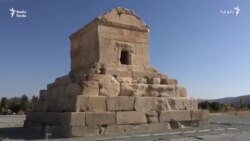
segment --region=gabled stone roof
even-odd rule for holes
[[[149,28],[148,25],[144,24],[146,23],[136,15],[135,12],[129,9],[121,7],[117,7],[107,12],[102,15],[97,17],[100,21],[110,22],[118,24],[122,24],[132,26],[143,28],[144,27]]]
[[[145,22],[136,15],[135,12],[129,9],[121,7],[118,7],[106,12],[102,15],[97,17],[91,22],[86,25],[74,33],[70,36],[70,39],[72,39],[80,34],[82,34],[92,25],[98,23],[96,24],[102,25],[116,27],[121,28],[132,29],[147,32],[149,31],[149,26],[145,24]]]

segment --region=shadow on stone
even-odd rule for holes
[[[0,139],[19,139],[30,140],[39,139],[43,139],[45,138],[44,131],[40,129],[29,128],[17,127],[9,127],[5,128],[0,128]]]

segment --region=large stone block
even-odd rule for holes
[[[66,75],[56,78],[55,83],[56,86],[60,86],[67,85],[73,82],[72,81],[72,80],[69,75]]]
[[[113,112],[103,112],[99,113],[101,112],[95,113],[91,112],[87,112],[86,115],[86,124],[87,126],[102,125],[106,125],[115,124],[116,122],[116,114]]]
[[[92,112],[102,112],[106,111],[107,107],[106,109],[106,97],[100,96],[96,97],[92,97],[78,96],[77,99],[77,106],[76,110],[78,111],[85,112],[87,111]]]
[[[26,120],[35,123],[40,123],[40,125],[46,125],[50,126],[52,125],[69,126],[85,126],[85,113],[81,112],[76,113],[66,112],[61,113],[57,112],[32,112],[27,115]]]
[[[77,96],[66,96],[64,97],[63,97],[55,99],[49,101],[50,103],[48,111],[51,112],[75,112],[76,110],[76,102]]]
[[[158,98],[154,97],[136,97],[135,102],[134,109],[137,111],[157,111],[158,109]]]
[[[50,98],[52,99],[56,99],[60,97],[63,97],[65,94],[65,87],[63,86],[59,86],[57,87],[53,87],[51,90]]]
[[[198,110],[198,100],[194,98],[190,97],[189,100],[190,98],[190,110]]]
[[[135,97],[129,96],[119,96],[115,97],[107,97],[107,102],[106,100],[107,106],[107,110],[110,111],[127,111],[129,110],[133,111],[134,107],[134,105]]]
[[[191,110],[191,119],[194,120],[204,121],[208,121],[209,117],[209,111],[207,110]]]
[[[77,96],[73,95],[74,96],[69,96],[63,97],[61,103],[62,101],[61,106],[63,108],[62,111],[65,112],[77,112],[77,106],[76,108],[77,100]]]
[[[114,68],[105,68],[105,72],[104,73],[106,74],[115,76],[120,77],[130,77],[131,79],[132,75],[132,71],[129,71],[125,69],[121,70],[123,69],[117,69],[113,67]]]
[[[47,84],[47,89],[52,89],[54,87],[54,83],[51,83]]]
[[[181,97],[177,98],[171,98],[169,99],[169,103],[172,108],[172,109],[177,110],[194,110],[198,109],[198,104],[196,99],[185,97]]]
[[[141,71],[132,71],[133,78],[144,78],[148,75],[147,72]]]
[[[158,77],[148,77],[147,79],[147,83],[150,84],[160,84],[161,83],[161,79]]]
[[[117,81],[120,83],[132,83],[133,79],[130,77],[117,77]]]
[[[167,85],[155,84],[151,84],[153,85],[149,85],[149,91],[150,95],[154,95],[162,97],[175,97],[175,95],[176,87],[173,85]],[[155,94],[152,94],[153,93]]]
[[[83,84],[83,86],[82,95],[87,96],[98,96],[99,94],[99,83],[96,81],[85,81]]]
[[[65,94],[66,96],[73,95],[80,95],[81,93],[81,89],[78,83],[71,83],[68,85],[67,86],[65,90]]]
[[[137,78],[136,81],[137,79],[137,83],[143,84],[147,84],[147,79],[145,78]]]
[[[50,96],[47,90],[40,90],[39,95],[39,100],[49,100],[50,98]]]
[[[98,127],[96,126],[70,126],[72,127],[68,127],[70,128],[70,133],[69,133],[70,135],[69,136],[73,137],[88,136],[94,136],[99,134],[97,134],[98,132]]]
[[[151,112],[146,112],[147,122],[150,123],[157,123],[159,121],[158,116],[158,112],[154,111],[149,111]]]
[[[102,96],[118,96],[118,95],[120,91],[120,84],[118,83],[100,83],[100,90],[99,95]]]
[[[120,94],[118,95],[123,96],[146,96],[148,93],[148,85],[146,84],[134,84],[126,83],[122,83],[121,85]]]
[[[85,126],[85,112],[73,112],[71,113],[70,114],[70,120],[68,121],[70,121],[69,125],[72,126]],[[67,121],[62,121],[62,124],[66,122]],[[65,120],[63,118],[59,120]]]
[[[168,85],[177,85],[178,83],[179,82],[175,79],[171,79],[163,78],[161,80],[161,84]]]
[[[178,121],[189,121],[193,120],[191,118],[190,111],[188,110],[175,110],[173,111],[160,111],[159,120],[159,122],[163,122]]]
[[[166,110],[170,110],[171,108],[168,102],[168,98],[162,97],[136,97],[135,102],[134,110],[135,109],[137,111],[155,111]]]
[[[119,124],[143,124],[147,123],[147,120],[146,116],[144,112],[130,111],[125,111],[127,112],[123,111],[125,112],[116,112],[116,123]]]
[[[49,110],[50,102],[51,101],[35,101],[33,104],[33,111],[36,112],[47,112]]]
[[[185,87],[181,86],[176,86],[176,97],[187,97],[187,91]]]
[[[92,81],[96,81],[100,83],[117,83],[119,82],[115,79],[116,78],[111,75],[103,74],[91,74],[87,76],[88,80]]]

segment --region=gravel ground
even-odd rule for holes
[[[172,130],[168,132],[159,133],[155,134],[143,134],[120,136],[105,136],[82,138],[53,139],[50,140],[60,140],[85,141],[90,140],[92,141],[97,140],[120,141],[196,141],[200,140],[209,141],[248,141],[250,136],[250,115],[235,115],[215,114],[210,115],[210,124],[204,127],[185,129]],[[33,130],[22,128],[25,116],[21,115],[0,115],[0,141],[3,140],[44,140],[45,136],[44,134],[41,134],[41,130]]]
[[[0,115],[0,128],[11,127],[21,127],[23,126],[23,122],[25,118],[25,116],[23,115]]]

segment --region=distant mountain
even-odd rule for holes
[[[244,95],[242,96],[232,97],[228,97],[217,99],[198,99],[199,102],[204,101],[214,102],[218,102],[222,104],[230,105],[233,104],[235,106],[239,107],[240,105],[240,101],[241,97],[242,99],[243,104],[247,104],[246,105],[250,104],[250,95]]]

